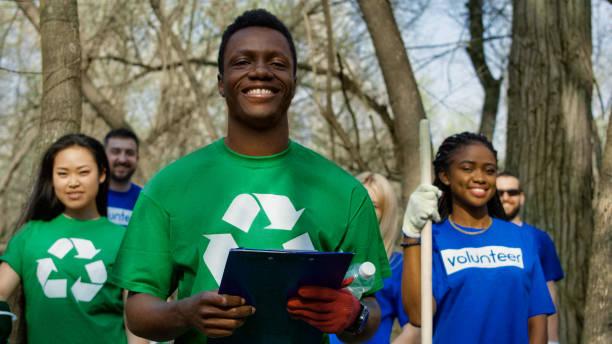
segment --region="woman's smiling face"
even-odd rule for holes
[[[96,199],[99,189],[99,184],[105,180],[106,176],[104,172],[100,173],[95,160],[91,152],[87,149],[80,146],[74,145],[58,152],[54,159],[52,180],[55,193],[60,202],[65,206],[65,214],[71,218],[82,219],[91,219],[99,216],[96,206]]]
[[[483,145],[478,143],[474,143],[457,150],[453,154],[452,161],[447,170],[440,172],[439,176],[441,181],[451,189],[453,203],[462,205],[465,208],[477,208],[486,207],[487,202],[495,195],[496,189],[496,183],[497,163],[494,154],[490,149]]]

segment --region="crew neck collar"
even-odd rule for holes
[[[492,217],[490,218],[491,222],[487,227],[483,228],[476,228],[464,226],[458,224],[453,221],[452,220],[450,215],[446,220],[448,224],[452,229],[464,234],[475,235],[482,234],[488,231],[492,226],[494,222],[494,218]]]
[[[100,216],[94,219],[91,219],[83,220],[71,218],[67,216],[63,213],[62,213],[56,218],[62,221],[74,221],[79,222],[94,221],[98,222],[103,220],[104,216]]]
[[[259,168],[263,168],[273,166],[281,162],[285,156],[289,154],[296,144],[291,140],[289,140],[289,144],[287,148],[281,152],[272,155],[264,156],[259,156],[255,157],[242,154],[236,152],[230,149],[225,143],[223,138],[219,139],[216,145],[220,152],[229,158],[240,163],[241,164],[248,167]]]
[[[120,191],[114,190],[109,188],[108,191],[109,193],[122,194],[129,194],[133,190],[135,185],[134,183],[130,183],[130,188],[128,190],[124,191]]]

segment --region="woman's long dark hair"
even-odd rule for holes
[[[452,199],[450,186],[445,185],[439,178],[440,172],[444,171],[448,172],[448,169],[453,160],[455,153],[464,147],[475,144],[480,144],[488,148],[493,154],[497,164],[497,153],[492,144],[484,135],[467,132],[464,132],[447,137],[442,143],[437,152],[433,162],[435,175],[434,185],[444,192],[438,202],[438,210],[443,223],[452,211]],[[508,220],[497,192],[495,192],[493,198],[487,202],[487,208],[489,216],[499,218],[504,220]]]
[[[87,149],[92,155],[96,162],[99,174],[107,173],[107,177],[99,186],[98,194],[96,196],[96,206],[98,211],[101,216],[106,216],[107,212],[107,196],[110,178],[108,177],[109,165],[104,149],[101,143],[94,138],[81,134],[69,134],[60,138],[49,147],[43,155],[37,177],[23,212],[18,222],[18,228],[22,226],[30,220],[38,220],[49,221],[59,215],[65,210],[65,206],[61,203],[55,194],[53,186],[53,168],[55,157],[60,151],[73,146],[79,146]]]

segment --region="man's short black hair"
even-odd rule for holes
[[[224,71],[223,66],[224,51],[231,36],[236,32],[244,28],[256,26],[269,28],[280,32],[287,40],[292,54],[293,62],[293,71],[295,76],[297,68],[297,60],[294,42],[291,34],[286,26],[275,16],[266,10],[264,9],[255,9],[253,10],[245,11],[243,14],[236,18],[234,22],[227,27],[222,36],[222,40],[218,52],[218,66],[219,74],[222,75]]]
[[[108,144],[109,139],[115,137],[130,138],[134,140],[138,149],[139,145],[139,140],[135,133],[129,129],[127,128],[117,128],[119,129],[114,129],[108,132],[104,139],[104,146],[106,147]]]

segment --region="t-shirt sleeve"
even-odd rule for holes
[[[142,292],[152,294],[162,299],[166,299],[173,288],[173,273],[169,239],[170,225],[169,215],[157,202],[143,193],[139,198],[136,204],[116,261],[111,277],[111,282],[122,288],[135,292]]]
[[[542,314],[554,314],[556,311],[549,292],[539,261],[535,260],[531,275],[531,286],[529,298],[530,302],[528,312],[528,317],[530,317]]]
[[[4,253],[0,258],[0,261],[5,261],[19,276],[23,276],[23,260],[24,246],[26,241],[25,238],[27,234],[29,223],[28,223],[13,236],[8,245]]]
[[[541,263],[544,275],[546,281],[557,281],[565,277],[553,242],[549,235],[545,232],[541,231],[540,238],[539,252],[540,258],[540,263]]]
[[[373,287],[365,294],[369,295],[383,288],[383,279],[391,276],[389,264],[383,242],[381,236],[377,219],[374,208],[365,188],[361,187],[356,187],[351,198],[350,213],[351,214],[346,234],[339,248],[339,251],[348,252],[355,252],[353,263],[357,262],[362,263],[367,261],[371,262],[376,266],[375,281]]]

